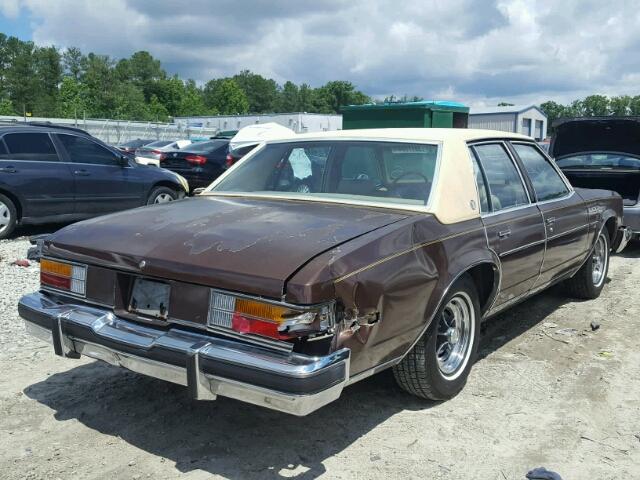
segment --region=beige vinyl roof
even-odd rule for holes
[[[532,140],[531,137],[519,134],[500,131],[480,129],[445,128],[388,128],[386,129],[363,129],[328,131],[293,135],[289,138],[276,140],[280,141],[305,141],[317,139],[327,140],[336,138],[343,140],[351,138],[358,139],[399,140],[430,141],[441,142],[454,140],[461,141],[468,141],[495,138],[504,138],[524,140]]]
[[[435,128],[397,128],[395,129],[369,129],[332,131],[293,135],[289,138],[266,141],[267,144],[288,142],[334,140],[357,140],[437,143],[441,145],[440,156],[428,206],[422,207],[394,204],[383,201],[366,203],[375,206],[434,214],[441,223],[449,224],[480,218],[480,205],[473,166],[467,142],[488,139],[497,139],[534,141],[528,136],[500,131],[473,129]],[[233,166],[215,181],[206,191],[210,191],[244,161],[251,157],[255,150]],[[340,200],[340,203],[361,204],[356,201]],[[322,199],[318,201],[337,201],[328,199]]]

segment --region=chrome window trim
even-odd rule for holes
[[[444,141],[409,139],[382,139],[375,137],[340,137],[338,138],[327,138],[298,140],[294,139],[272,140],[258,144],[251,152],[243,157],[208,186],[201,195],[208,195],[224,197],[252,197],[283,200],[305,201],[319,203],[331,203],[389,209],[393,210],[412,211],[422,213],[431,213],[434,187],[439,183]],[[307,143],[324,143],[322,142],[345,143],[353,142],[366,143],[396,143],[437,146],[436,162],[432,184],[427,203],[423,205],[415,205],[399,203],[390,203],[382,201],[372,201],[315,197],[307,197],[299,195],[286,195],[292,192],[283,192],[285,195],[261,194],[257,192],[219,192],[213,190],[236,169],[261,151],[268,145],[290,143],[294,144]]]
[[[529,192],[523,175],[518,165],[506,144],[507,140],[493,139],[495,140],[488,140],[468,142],[467,145],[469,150],[473,147],[480,145],[500,144],[515,168],[521,181],[521,184],[524,190],[529,203],[527,204],[519,205],[495,211],[485,214],[481,214],[481,218],[485,218],[484,217],[528,207],[535,204],[532,199]],[[490,196],[491,194],[491,189],[487,186]],[[483,169],[482,165],[480,165]]]
[[[509,142],[512,144],[517,144],[526,145],[532,147],[537,150],[556,172],[560,177],[569,191],[570,192],[574,191],[573,187],[565,176],[562,171],[558,166],[555,161],[534,142],[530,142],[514,140]],[[551,199],[550,201],[555,199]]]

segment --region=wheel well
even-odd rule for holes
[[[13,194],[5,190],[1,189],[0,188],[0,193],[10,199],[13,203],[16,209],[17,215],[17,219],[15,220],[20,220],[22,216],[22,206],[20,202],[17,197]]]
[[[183,191],[184,193],[184,189],[179,185],[175,183],[169,181],[163,180],[160,181],[152,185],[148,192],[149,196],[150,194],[153,190],[154,189],[158,187],[167,187],[177,191]]]
[[[605,226],[609,234],[610,245],[611,244],[612,244],[615,239],[616,231],[616,219],[615,217],[611,217],[606,221]]]
[[[478,293],[481,311],[484,313],[489,306],[489,304],[497,288],[497,282],[498,278],[494,265],[490,263],[482,263],[473,267],[467,271],[473,280]]]

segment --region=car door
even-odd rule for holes
[[[60,158],[49,133],[45,132],[30,132],[26,126],[24,132],[6,133],[0,141],[0,185],[4,185],[7,190],[16,194],[21,201],[22,217],[27,219],[72,214],[74,210],[74,198],[73,179],[70,169]]]
[[[501,275],[500,290],[493,307],[496,307],[523,296],[533,287],[539,275],[543,259],[545,242],[545,230],[542,216],[536,205],[533,204],[521,173],[504,142],[474,143],[470,148],[475,170],[480,202],[481,216],[486,232],[489,247],[498,255],[501,263]]]
[[[75,188],[76,212],[83,214],[99,214],[122,210],[142,205],[145,184],[138,170],[129,164],[122,165],[122,157],[90,138],[74,134],[56,133],[55,137],[68,161],[71,162]]]
[[[589,215],[587,207],[582,199],[573,190],[552,160],[545,156],[535,144],[528,142],[511,142],[511,147],[518,160],[525,170],[530,180],[538,207],[544,219],[546,231],[546,249],[538,285],[544,285],[569,272],[583,261],[588,247],[589,223]]]

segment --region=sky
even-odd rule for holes
[[[0,0],[0,32],[44,45],[54,45],[62,49],[72,46],[122,59],[141,49],[151,52],[169,73],[202,82],[248,69],[282,83],[287,80],[319,86],[330,80],[348,80],[373,97],[417,95],[426,99],[462,101],[470,105],[493,105],[502,101],[520,104],[555,100],[563,103],[595,93],[609,95],[640,94],[640,9],[637,0],[499,0],[189,0]]]

